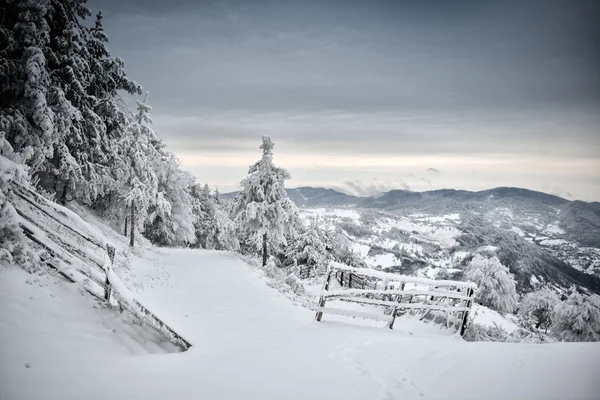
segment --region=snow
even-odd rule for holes
[[[486,307],[482,306],[478,304],[473,304],[471,316],[474,323],[489,327],[493,327],[497,325],[502,328],[509,333],[511,333],[518,329],[518,325],[513,321],[511,319],[512,315],[506,315],[506,317],[497,312]]]
[[[329,268],[346,271],[361,275],[376,277],[382,280],[387,280],[391,282],[403,282],[431,286],[440,286],[445,284],[451,286],[462,288],[476,288],[475,284],[471,282],[444,280],[433,280],[425,278],[401,275],[363,268],[356,268],[332,261]]]
[[[326,317],[319,323],[314,321],[314,312],[295,305],[265,282],[263,275],[231,253],[186,249],[152,249],[128,254],[133,265],[124,281],[135,295],[195,345],[189,350],[178,354],[159,354],[162,345],[149,346],[137,337],[113,332],[115,311],[92,307],[96,303],[76,290],[76,286],[49,276],[34,278],[40,282],[30,286],[25,282],[33,277],[14,267],[3,268],[0,272],[0,299],[4,309],[0,316],[0,358],[0,399],[100,399],[141,398],[145,399],[186,398],[233,399],[401,399],[501,399],[596,398],[599,368],[600,343],[556,343],[543,345],[499,343],[469,343],[453,336],[436,334],[435,326],[429,325],[427,331],[398,319],[394,330],[387,329],[384,322],[372,322],[372,326],[360,325],[345,317]],[[478,322],[495,316],[482,310]]]
[[[452,213],[454,214],[449,214],[441,216],[427,216],[420,214],[414,214],[411,216],[415,216],[420,220],[426,222],[440,222],[453,221],[458,222],[460,221],[460,217],[458,213]]]
[[[523,230],[518,227],[513,226],[511,229],[511,231],[512,231],[521,237],[525,237],[525,234]]]
[[[547,239],[540,241],[541,246],[542,245],[549,246],[556,246],[569,243],[569,241],[562,239]]]
[[[493,253],[497,252],[499,248],[497,246],[489,245],[484,245],[486,246],[482,246],[477,249],[477,252],[489,252]]]
[[[365,244],[353,242],[352,245],[352,250],[358,254],[362,257],[366,257],[368,253],[370,250],[371,246]]]
[[[360,214],[358,211],[350,209],[337,209],[315,208],[310,209],[303,209],[302,213],[305,219],[312,218],[318,216],[321,222],[323,221],[323,218],[332,217],[339,219],[347,218],[351,219],[355,223],[360,224]]]
[[[553,224],[549,224],[544,230],[543,232],[547,234],[561,235],[565,233],[566,232],[562,229],[558,227],[558,225]]]
[[[371,257],[367,257],[365,260],[368,265],[375,266],[380,266],[383,268],[391,267],[401,265],[401,261],[393,254],[389,253],[385,253],[375,256]]]

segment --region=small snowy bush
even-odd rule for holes
[[[492,327],[474,323],[470,323],[463,337],[466,341],[475,342],[475,341],[496,342],[525,343],[546,343],[552,341],[552,339],[546,335],[540,332],[534,332],[530,330],[522,328],[516,330],[510,333],[496,324]]]

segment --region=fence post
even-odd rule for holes
[[[461,338],[465,334],[468,322],[468,319],[469,311],[464,311],[463,321],[462,322],[460,332]],[[466,306],[469,310],[471,307],[472,301],[472,297],[474,292],[472,288],[469,287],[467,290],[467,297],[469,298],[467,301]]]
[[[318,308],[321,308],[325,306],[326,300],[323,294],[323,291],[327,291],[329,288],[330,280],[332,273],[332,269],[328,267],[328,270],[325,283],[318,304]],[[318,310],[316,314],[316,319],[317,321],[321,321],[323,313],[321,310]]]
[[[394,324],[396,317],[397,311],[397,307],[394,307],[392,310],[392,315],[390,321],[389,320],[388,327],[389,329],[393,329]]]
[[[105,272],[106,276],[105,283],[105,299],[110,305],[110,301],[112,289],[111,284],[109,278],[109,272],[114,262],[115,252],[115,248],[107,243],[106,248],[107,253],[110,263],[105,265]]]

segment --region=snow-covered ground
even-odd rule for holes
[[[395,330],[360,324],[352,320],[334,320],[326,315],[322,323],[315,322],[311,311],[295,305],[275,289],[268,286],[263,275],[231,253],[183,249],[153,249],[129,255],[132,267],[124,279],[139,298],[194,345],[184,353],[163,353],[159,344],[149,345],[130,331],[129,339],[120,334],[126,324],[114,311],[94,308],[95,302],[79,293],[74,285],[46,276],[36,278],[14,267],[6,267],[0,271],[0,293],[2,304],[0,319],[1,399],[123,399],[127,398],[292,399],[449,399],[596,399],[598,394],[597,376],[600,372],[600,343],[513,344],[503,343],[467,343],[460,338],[405,328],[398,322]]]

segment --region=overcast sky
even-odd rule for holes
[[[484,1],[352,1],[305,0],[301,1],[88,0],[91,10],[103,9],[112,54],[124,58],[129,76],[149,90],[154,126],[169,147],[198,179],[226,191],[236,189],[248,166],[260,156],[260,135],[269,133],[275,142],[275,162],[291,171],[292,179],[287,186],[327,186],[362,195],[398,187],[418,191],[442,188],[478,190],[499,186],[516,186],[558,194],[569,199],[600,200],[600,4],[596,0]]]

